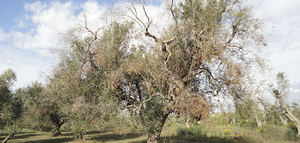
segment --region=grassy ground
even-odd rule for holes
[[[202,122],[201,125],[204,135],[196,137],[183,135],[179,135],[177,130],[181,125],[176,122],[172,122],[168,121],[163,130],[162,135],[161,142],[166,143],[199,143],[197,142],[206,143],[266,143],[295,143],[298,141],[290,141],[284,136],[288,128],[281,126],[266,126],[263,128],[248,128],[229,125],[219,125],[209,122]],[[146,142],[147,136],[143,135],[135,134],[120,134],[112,132],[91,131],[86,134],[83,141],[75,141],[74,137],[71,133],[67,132],[62,132],[63,135],[58,137],[51,137],[50,133],[38,132],[27,130],[23,130],[23,132],[16,135],[9,143],[61,143],[65,142],[72,143],[80,143],[78,142],[87,143],[141,143]],[[0,141],[6,137],[4,136],[0,136]]]
[[[75,143],[80,141],[74,141],[74,136],[68,132],[62,132],[62,136],[55,137],[51,137],[49,133],[37,132],[30,132],[26,131],[16,135],[13,139],[8,142],[11,143],[62,143],[66,142]],[[89,132],[84,136],[84,140],[79,142],[90,143],[96,142],[105,143],[122,143],[143,142],[146,140],[146,136],[142,136],[133,134],[124,134],[120,135],[115,133],[107,132],[103,133],[105,132],[92,131],[94,132]],[[1,140],[6,136],[0,136]]]
[[[224,127],[210,128],[206,128],[207,132],[207,136],[204,136],[200,138],[193,138],[186,136],[176,136],[176,128],[166,127],[164,130],[162,136],[162,142],[171,143],[190,143],[188,142],[195,143],[199,142],[210,143],[232,143],[237,142],[243,143],[247,142],[262,143],[286,143],[288,142],[293,143],[292,141],[288,141],[283,139],[281,129],[283,128],[279,128],[272,131],[274,133],[260,133],[253,129],[248,129],[230,126],[222,126]],[[96,131],[88,132],[84,137],[84,141],[74,141],[74,136],[67,132],[63,132],[63,136],[55,137],[51,137],[49,133],[26,131],[16,135],[13,139],[8,142],[13,143],[64,143],[62,142],[77,143],[81,142],[84,143],[95,143],[93,142],[102,143],[141,143],[146,142],[146,135],[128,134],[119,134],[111,132],[102,132]],[[223,130],[228,130],[229,128],[231,132],[228,135],[224,135]],[[0,138],[3,140],[4,136],[1,136]],[[237,134],[236,131],[240,131]]]

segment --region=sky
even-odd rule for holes
[[[78,25],[82,19],[83,14],[88,14],[90,27],[96,27],[103,24],[103,15],[107,14],[107,11],[111,9],[113,4],[117,5],[122,2],[118,0],[67,0],[42,0],[38,1],[34,0],[0,0],[0,74],[8,68],[12,68],[17,74],[17,80],[14,88],[23,87],[34,81],[45,81],[46,76],[57,62],[55,55],[55,50],[64,47],[63,37],[71,28]],[[251,0],[247,3],[253,10],[253,15],[262,19],[264,23],[264,28],[266,43],[269,45],[262,51],[270,66],[274,75],[278,72],[285,72],[289,78],[291,86],[290,93],[289,102],[296,102],[300,103],[300,13],[300,0]],[[152,0],[152,10],[150,15],[154,22],[161,22],[159,25],[164,23],[161,9],[160,0]]]

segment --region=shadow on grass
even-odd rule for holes
[[[254,141],[248,138],[244,137],[214,137],[216,136],[211,137],[203,136],[204,137],[199,137],[195,138],[186,136],[173,136],[171,137],[162,137],[160,140],[160,142],[168,143],[172,142],[173,143],[253,143]]]
[[[22,139],[27,138],[33,136],[37,136],[41,134],[35,134],[37,133],[33,134],[34,133],[30,134],[17,134],[12,138],[15,139]],[[1,135],[0,140],[0,141],[5,139],[8,135],[8,134],[4,135]]]
[[[141,141],[132,141],[129,143],[147,143],[147,140],[143,140]],[[173,141],[172,143],[174,143]]]
[[[60,136],[73,136],[73,133],[69,132],[62,132]]]
[[[244,137],[207,137],[205,136],[196,138],[188,137],[173,136],[171,137],[161,137],[159,141],[159,142],[164,143],[252,143],[255,141],[246,138]],[[134,141],[130,143],[146,143],[147,141],[148,140],[143,140],[141,141]]]
[[[28,134],[35,133],[37,132],[31,131],[23,131],[16,134]]]
[[[22,139],[34,136],[42,135],[40,134],[35,133],[32,133],[28,134],[16,134],[16,136],[12,138],[15,139]]]
[[[141,134],[135,134],[131,133],[127,134],[123,134],[107,133],[109,134],[104,134],[95,136],[90,138],[92,140],[100,141],[104,142],[109,141],[114,141],[127,139],[131,139],[136,138],[142,136]]]
[[[105,133],[105,131],[90,131],[86,132],[87,133],[83,136],[88,135],[93,135]],[[74,133],[68,132],[61,132],[61,136],[74,136]]]
[[[85,133],[88,135],[97,134],[101,134],[107,132],[105,131],[89,131]]]
[[[73,140],[73,138],[52,138],[50,139],[45,139],[32,141],[24,142],[27,143],[61,143],[68,142]]]

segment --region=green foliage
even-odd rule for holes
[[[180,135],[185,136],[189,136],[195,138],[200,138],[206,136],[206,132],[204,131],[203,126],[202,126],[199,124],[194,124],[189,128],[184,126],[182,127],[177,128],[177,134]]]
[[[287,140],[291,140],[295,141],[299,139],[297,136],[297,132],[298,134],[297,129],[297,128],[293,123],[289,123],[288,125],[287,123],[287,128],[288,128],[285,134],[285,139]]]
[[[293,141],[298,140],[297,136],[297,132],[296,132],[292,129],[288,129],[285,134],[285,139],[288,140],[292,140]]]
[[[88,128],[97,123],[102,124],[103,127],[116,127],[116,122],[112,120],[121,113],[120,107],[117,95],[119,93],[110,89],[108,78],[109,70],[112,70],[116,68],[120,65],[120,58],[122,58],[124,53],[120,48],[126,39],[128,30],[131,27],[132,23],[119,24],[115,22],[110,25],[108,29],[103,32],[102,36],[93,43],[93,45],[88,43],[93,41],[94,36],[87,37],[83,40],[75,35],[69,35],[73,38],[68,41],[71,43],[69,48],[61,52],[60,62],[49,78],[49,82],[42,93],[43,98],[43,108],[52,110],[44,110],[43,113],[49,115],[50,121],[54,123],[56,126],[67,121],[68,127],[74,134],[84,134]],[[102,51],[95,55],[92,52],[98,51]],[[99,61],[97,64],[95,60]]]
[[[270,112],[269,112],[267,116],[267,120],[266,120],[268,124],[273,125],[278,125],[278,126],[283,124],[279,117],[279,116],[283,116],[281,115],[277,115],[282,113],[280,113],[281,111],[278,112],[278,108],[277,110],[278,107],[274,106],[271,106],[270,110],[272,111]]]
[[[21,98],[21,99],[23,103],[24,116],[22,118],[23,122],[23,126],[37,130],[44,131],[51,131],[56,126],[57,122],[63,118],[63,114],[62,113],[59,105],[53,94],[47,90],[46,92],[46,89],[41,83],[35,82],[30,85],[24,88],[20,89],[17,90],[16,95],[17,97]]]
[[[5,130],[7,134],[14,134],[12,133],[16,134],[20,133],[22,130],[23,129],[19,127],[22,125],[18,120],[17,122],[16,122],[12,125],[8,126],[3,130]]]
[[[110,24],[109,29],[105,31],[99,41],[97,41],[95,50],[100,51],[99,55],[96,56],[97,62],[105,71],[110,71],[119,68],[122,61],[125,57],[126,49],[119,48],[123,46],[126,47],[128,43],[127,39],[129,30],[130,29],[132,28],[133,23],[127,22],[123,24],[121,24],[117,22],[114,22]]]
[[[237,116],[236,120],[236,124],[241,127],[246,127],[253,128],[257,127],[257,125],[256,121],[252,118],[245,118],[241,116]]]
[[[181,127],[177,129],[177,134],[180,135],[186,136],[189,135],[193,135],[193,134],[190,128],[186,127]]]
[[[229,124],[228,123],[226,120],[224,115],[222,114],[216,114],[218,113],[211,115],[211,117],[214,121],[215,122],[219,125]]]
[[[185,121],[185,118],[178,116],[174,115],[170,115],[167,120],[165,124],[166,127],[177,127],[183,125],[184,125]]]
[[[89,128],[86,123],[83,122],[82,119],[74,119],[74,118],[70,121],[69,125],[70,123],[70,127],[71,131],[74,135],[81,134],[86,134],[88,128]]]
[[[259,127],[256,131],[259,133],[266,133],[267,131],[268,130],[264,127]]]
[[[7,69],[5,72],[0,75],[1,87],[6,85],[8,87],[12,86],[13,82],[16,80],[16,76],[15,72],[11,69]]]
[[[16,97],[13,92],[12,93],[11,87],[13,83],[16,79],[16,76],[14,72],[10,69],[9,69],[0,75],[0,129],[7,128],[7,129],[14,128],[19,119],[21,118],[23,110],[22,109],[22,103],[20,99],[21,98]]]
[[[162,126],[162,122],[164,113],[162,112],[164,107],[161,102],[161,100],[159,97],[155,97],[157,98],[154,98],[148,102],[146,104],[144,109],[142,109],[142,113],[139,117],[146,133],[156,133],[156,132],[161,130]]]

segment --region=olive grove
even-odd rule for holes
[[[233,100],[238,113],[239,109],[251,112],[246,114],[240,112],[242,116],[250,116],[255,115],[262,126],[265,118],[257,118],[266,115],[255,108],[256,104],[252,99],[251,88],[246,88],[253,77],[251,71],[255,67],[260,67],[262,60],[257,54],[257,50],[265,46],[260,20],[253,17],[251,9],[238,0],[167,0],[163,2],[166,6],[169,25],[163,29],[153,29],[153,20],[149,13],[149,7],[146,7],[147,1],[135,0],[124,5],[125,9],[117,16],[119,20],[113,21],[104,26],[97,29],[89,28],[88,23],[89,19],[84,15],[82,25],[69,31],[65,38],[66,46],[58,51],[59,61],[48,77],[45,85],[35,83],[17,92],[23,104],[22,108],[27,113],[25,117],[34,121],[41,121],[42,126],[53,131],[53,136],[61,135],[60,128],[67,123],[78,140],[83,139],[83,135],[90,126],[101,123],[101,126],[127,118],[134,124],[142,127],[141,131],[148,135],[147,143],[158,143],[165,122],[170,114],[175,113],[181,116],[202,119],[206,119],[216,106],[225,100]],[[0,77],[1,91],[10,96],[9,86],[14,78],[2,80],[2,74]],[[7,114],[2,114],[3,108],[1,103],[0,108],[1,118],[5,118]],[[0,122],[0,128],[5,124]]]

